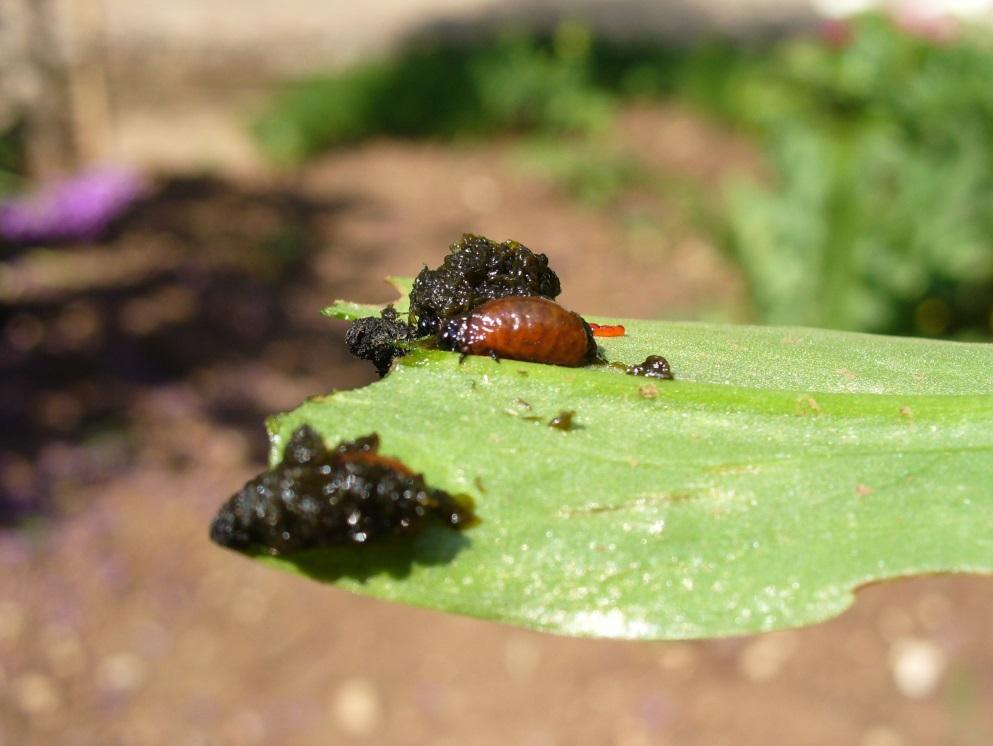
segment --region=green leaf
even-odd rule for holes
[[[461,365],[456,354],[420,349],[399,360],[387,378],[364,388],[317,398],[269,422],[274,460],[294,429],[307,422],[331,442],[378,431],[384,453],[398,457],[437,487],[473,496],[481,523],[465,532],[429,529],[410,544],[319,550],[262,561],[367,595],[564,634],[647,639],[711,637],[797,626],[823,620],[844,611],[860,584],[924,572],[993,572],[993,347],[792,328],[758,328],[623,320],[628,336],[599,340],[608,359],[639,363],[647,354],[664,354],[678,379],[672,382],[632,377],[608,367],[572,369],[469,356]],[[578,428],[564,432],[546,424],[562,410],[573,410]],[[335,305],[333,314],[350,315],[355,308]]]
[[[370,316],[378,315],[385,306],[377,304],[364,304],[343,300],[336,300],[333,304],[323,309],[322,314],[329,317],[349,321]],[[397,300],[391,303],[399,313],[407,313],[409,306],[408,296],[413,285],[413,278],[397,277],[386,277],[387,282],[397,290],[400,294]]]

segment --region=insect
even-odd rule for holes
[[[538,296],[511,297],[489,300],[469,312],[458,315],[444,321],[438,334],[439,347],[469,355],[488,355],[496,359],[503,358],[572,367],[589,364],[596,359],[597,349],[590,327],[579,315],[546,298]]]
[[[436,335],[443,320],[468,311],[491,299],[512,296],[542,296],[553,300],[561,291],[559,278],[548,265],[548,258],[515,241],[496,242],[481,236],[466,234],[453,245],[441,265],[433,270],[426,267],[417,275],[409,296],[410,309],[405,322],[393,308],[386,308],[380,315],[361,318],[354,321],[347,331],[345,340],[352,355],[373,362],[381,378],[387,375],[394,360],[406,354],[407,348],[403,342],[419,337]]]
[[[220,545],[239,550],[257,549],[276,555],[320,547],[340,545],[360,545],[385,538],[415,534],[432,522],[460,529],[472,524],[474,520],[470,499],[427,486],[423,478],[398,460],[378,453],[379,439],[375,433],[328,449],[319,435],[307,425],[295,430],[278,465],[250,481],[224,504],[211,525],[211,539]]]

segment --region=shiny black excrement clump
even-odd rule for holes
[[[410,296],[410,311],[417,320],[417,333],[421,336],[437,333],[442,320],[467,312],[489,300],[511,296],[540,296],[553,299],[561,293],[559,277],[548,265],[546,254],[538,254],[516,241],[496,242],[484,237],[465,233],[462,238],[450,247],[450,253],[439,268],[431,270],[426,267],[416,276]]]
[[[667,380],[675,380],[668,361],[664,357],[656,355],[649,355],[642,363],[635,365],[625,366],[625,372],[630,375],[634,375]]]
[[[397,460],[378,454],[379,438],[374,434],[329,449],[314,430],[305,425],[295,430],[278,465],[250,481],[223,505],[210,527],[211,540],[223,546],[239,550],[261,550],[277,556],[311,548],[353,544],[361,545],[387,538],[416,534],[430,523],[461,529],[474,521],[469,499],[426,486],[424,479]]]
[[[346,333],[345,340],[351,354],[361,359],[373,362],[381,378],[387,374],[394,359],[402,355],[404,351],[399,343],[412,339],[415,335],[415,328],[403,321],[392,306],[387,306],[378,318],[374,316],[357,319],[351,324]]]

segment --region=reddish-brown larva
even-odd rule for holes
[[[493,357],[573,367],[589,364],[596,359],[596,346],[590,327],[579,315],[546,298],[535,296],[508,296],[486,302],[469,312],[450,318],[442,324],[438,337],[439,347],[460,352],[466,355],[488,355]]]

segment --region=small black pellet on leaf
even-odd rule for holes
[[[626,366],[626,374],[670,380],[674,378],[668,361],[663,357],[656,355],[650,355],[641,363],[636,365]]]
[[[547,255],[534,253],[525,246],[515,241],[496,242],[478,235],[466,234],[449,248],[451,252],[437,269],[424,268],[416,277],[410,296],[410,311],[417,320],[417,335],[422,336],[437,333],[442,320],[471,310],[489,300],[511,296],[541,296],[553,300],[561,291],[559,277],[549,268]]]
[[[570,431],[578,427],[575,421],[575,411],[571,410],[563,410],[549,421],[548,426],[563,431]]]
[[[253,479],[223,505],[211,525],[210,538],[219,545],[238,550],[259,550],[278,555],[314,548],[341,545],[361,545],[386,538],[416,534],[431,523],[460,529],[472,523],[473,515],[469,500],[426,485],[423,478],[395,459],[378,454],[379,439],[376,433],[329,449],[314,430],[305,425],[295,431],[285,449],[283,462]]]
[[[359,358],[372,361],[381,377],[385,376],[395,358],[405,354],[397,343],[414,338],[414,328],[401,320],[393,307],[389,306],[381,312],[380,317],[366,317],[355,320],[347,330],[345,340],[351,354]]]

